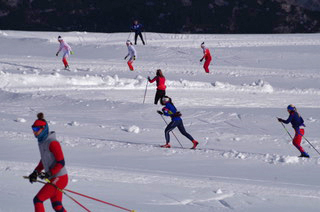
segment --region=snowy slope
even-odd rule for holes
[[[319,112],[320,82],[320,38],[320,34],[270,35],[192,35],[147,33],[147,46],[137,45],[138,57],[134,64],[136,71],[130,72],[123,57],[127,54],[125,42],[129,34],[121,33],[108,34],[77,32],[59,33],[53,32],[34,32],[0,31],[0,190],[0,211],[33,211],[32,199],[40,188],[40,184],[31,184],[21,177],[32,172],[39,159],[38,147],[30,128],[38,112],[44,112],[51,130],[55,130],[63,148],[70,177],[68,188],[140,212],[198,212],[227,211],[259,212],[270,211],[320,211],[320,161],[319,156],[305,140],[302,145],[311,155],[310,160],[296,157],[299,153],[291,143],[289,137],[276,120],[277,116],[287,118],[286,105],[295,104],[306,122],[306,137],[320,151],[320,116]],[[142,105],[147,76],[153,76],[158,68],[162,69],[167,79],[167,92],[183,115],[185,127],[200,143],[199,150],[182,149],[173,136],[171,142],[175,149],[162,149],[157,146],[164,143],[164,132],[165,124],[155,111],[162,108],[153,104],[155,84],[148,85],[146,103]],[[60,33],[72,47],[76,54],[70,57],[71,71],[63,70],[60,56],[54,57],[58,46],[56,39]],[[210,74],[205,74],[199,59],[203,56],[199,45],[204,40],[214,56]],[[120,211],[122,210],[77,196],[73,196],[92,211]],[[65,196],[64,205],[68,211],[84,211],[77,205]],[[176,130],[176,135],[184,147],[188,148],[193,145]],[[52,211],[50,203],[46,202],[47,211]],[[287,125],[291,135],[293,130]]]

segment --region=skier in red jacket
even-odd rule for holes
[[[160,99],[166,95],[166,89],[165,80],[166,80],[163,74],[162,73],[161,69],[158,69],[156,72],[156,76],[152,79],[151,80],[149,76],[148,79],[148,80],[150,83],[154,83],[152,82],[156,81],[157,87],[157,91],[155,96],[154,103],[154,104],[158,105],[157,104],[159,100]]]
[[[56,187],[63,189],[67,186],[68,182],[68,178],[67,171],[65,165],[64,156],[60,144],[56,139],[55,132],[49,132],[49,128],[47,123],[42,112],[37,115],[38,118],[32,126],[33,133],[38,140],[38,144],[40,152],[41,158],[40,162],[33,172],[29,175],[29,179],[30,183],[36,182],[37,177],[49,179],[52,184],[46,183],[34,198],[33,200],[35,209],[35,212],[44,212],[45,210],[43,204],[43,202],[50,198],[52,205],[53,209],[57,212],[66,212],[62,204],[62,192],[56,189]],[[45,172],[41,172],[43,169]],[[51,185],[54,184],[55,186]]]
[[[211,51],[207,48],[205,46],[204,42],[201,43],[201,47],[203,50],[203,54],[204,54],[202,58],[201,57],[200,62],[204,61],[202,60],[205,59],[205,64],[204,62],[203,68],[204,68],[206,73],[209,73],[209,66],[212,59],[210,52]]]

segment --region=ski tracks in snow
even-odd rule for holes
[[[83,168],[68,165],[68,169],[70,177],[70,183],[68,188],[71,189],[82,183],[95,181],[97,183],[110,184],[119,183],[124,184],[128,187],[140,185],[142,194],[150,185],[154,190],[155,195],[143,200],[141,204],[149,205],[176,206],[188,206],[198,208],[198,211],[208,211],[204,209],[218,209],[222,211],[226,211],[236,209],[236,211],[245,211],[246,208],[250,208],[249,202],[253,202],[256,204],[263,204],[264,201],[272,202],[279,198],[299,198],[301,201],[312,200],[320,201],[319,187],[307,185],[258,180],[244,179],[228,177],[212,176],[190,175],[173,172],[163,172],[138,169],[119,169],[116,167],[90,168],[89,167]],[[17,180],[23,180],[22,176],[30,172],[30,168],[34,165],[33,163],[6,161],[2,160],[0,163],[0,169],[2,174],[8,174]],[[174,188],[180,188],[175,190]]]

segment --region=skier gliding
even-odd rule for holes
[[[49,183],[45,184],[33,199],[34,204],[35,212],[45,212],[43,202],[50,198],[52,205],[53,209],[57,212],[67,212],[64,208],[62,204],[62,198],[63,194],[56,187],[63,189],[67,186],[68,182],[68,175],[65,166],[64,156],[59,142],[56,139],[55,132],[49,132],[48,124],[44,118],[43,112],[37,115],[38,119],[33,123],[32,128],[33,132],[38,141],[41,159],[39,163],[33,172],[28,176],[30,183],[36,182],[37,177],[50,180],[51,184]],[[45,173],[40,172],[44,169]]]

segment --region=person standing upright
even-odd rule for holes
[[[156,76],[152,79],[151,80],[149,76],[148,79],[148,80],[150,83],[154,83],[152,82],[156,81],[157,87],[157,91],[155,95],[154,104],[158,105],[157,104],[159,100],[160,99],[166,95],[166,87],[165,83],[166,79],[163,74],[160,68],[156,72]]]
[[[128,65],[130,70],[133,71],[134,69],[134,68],[132,64],[135,59],[136,61],[137,53],[130,40],[127,40],[126,43],[128,49],[128,53],[125,57],[124,59],[128,59],[126,58],[130,56],[129,60],[127,62]]]
[[[65,167],[65,162],[64,157],[60,143],[56,139],[55,132],[49,132],[48,124],[44,117],[43,113],[39,113],[37,116],[38,118],[32,126],[32,128],[34,135],[37,139],[41,158],[39,163],[32,173],[28,176],[30,183],[37,182],[37,177],[49,179],[51,183],[45,184],[33,199],[34,204],[35,212],[44,212],[45,210],[43,202],[50,198],[52,205],[53,209],[57,212],[66,212],[62,204],[63,193],[56,188],[64,189],[68,183],[68,176],[67,171]],[[44,169],[44,173],[40,172]]]
[[[144,46],[145,44],[142,34],[142,31],[144,31],[144,28],[142,24],[140,24],[136,19],[133,23],[132,28],[131,26],[131,31],[135,32],[135,43],[134,43],[136,46],[137,42],[137,37],[139,36]]]
[[[280,118],[278,118],[278,121],[286,124],[291,123],[292,125],[292,127],[295,131],[295,135],[292,142],[293,142],[293,145],[299,150],[301,154],[299,157],[304,157],[308,158],[310,157],[306,151],[301,147],[301,144],[302,138],[305,132],[304,127],[305,129],[304,121],[303,119],[297,111],[296,107],[291,104],[289,106],[288,104],[287,110],[289,114],[289,116],[287,120],[284,120]]]
[[[211,51],[207,48],[206,47],[204,43],[204,42],[201,43],[201,47],[203,50],[203,54],[204,54],[202,58],[201,57],[200,62],[204,61],[202,60],[205,59],[205,64],[204,62],[203,68],[204,68],[206,73],[209,73],[209,66],[212,59],[210,52]]]
[[[67,68],[68,70],[69,66],[67,59],[70,54],[73,54],[71,47],[63,40],[61,36],[58,36],[58,41],[60,44],[59,48],[56,54],[56,56],[58,56],[61,50],[62,52],[63,50],[63,54],[62,61],[65,67],[66,70]]]

